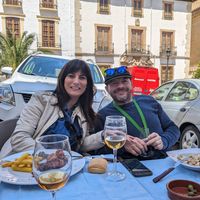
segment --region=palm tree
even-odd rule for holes
[[[35,34],[31,33],[32,34],[28,34],[25,30],[25,33],[24,31],[21,37],[17,38],[13,32],[12,34],[9,30],[7,34],[7,35],[0,33],[0,66],[7,65],[7,66],[11,66],[13,69],[14,70],[29,54],[29,49],[35,39]]]
[[[199,63],[197,68],[195,72],[193,74],[193,78],[195,78],[200,79],[200,63]]]

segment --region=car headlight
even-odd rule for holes
[[[1,102],[7,103],[13,105],[15,105],[15,100],[13,91],[11,86],[10,85],[0,84],[0,102],[3,103]]]

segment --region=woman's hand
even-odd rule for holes
[[[135,156],[139,156],[142,153],[146,151],[147,151],[147,146],[145,142],[139,138],[128,135],[127,136],[126,142],[124,146],[124,147],[126,150],[128,152]]]
[[[146,142],[147,146],[153,146],[155,149],[162,150],[164,145],[163,144],[162,140],[159,134],[154,132],[152,133],[147,137],[148,139],[147,144]]]

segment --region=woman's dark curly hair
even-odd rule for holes
[[[66,91],[64,87],[64,81],[67,75],[71,73],[75,73],[79,71],[81,71],[81,73],[87,77],[87,86],[84,92],[79,98],[78,102],[82,109],[87,121],[92,125],[95,117],[95,113],[93,110],[92,105],[94,93],[94,86],[92,77],[90,69],[88,65],[85,61],[77,59],[74,59],[65,64],[60,73],[59,73],[57,86],[55,90],[55,94],[57,95],[58,101],[58,106],[62,109],[60,110],[64,110],[66,103],[70,100],[70,96],[69,95]]]

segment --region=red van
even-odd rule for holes
[[[132,76],[133,94],[134,95],[146,94],[147,95],[152,91],[159,86],[159,80],[158,69],[153,67],[139,66],[128,66],[128,70]]]

